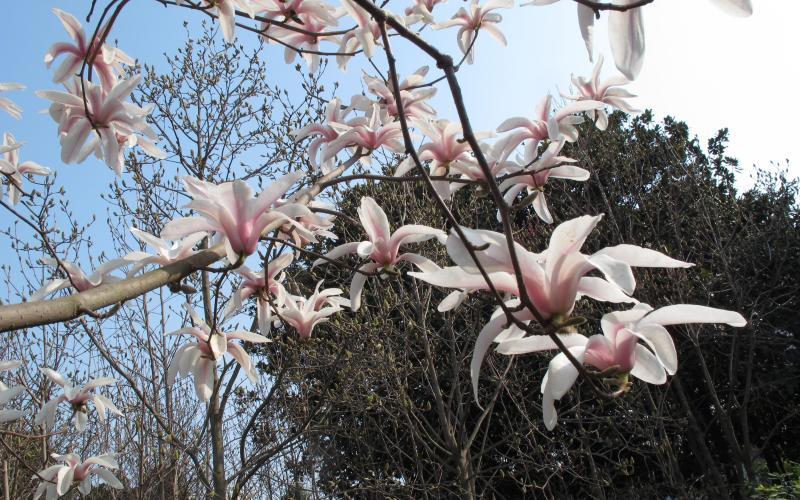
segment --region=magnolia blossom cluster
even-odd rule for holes
[[[38,500],[44,494],[47,500],[55,499],[68,493],[74,483],[78,483],[78,491],[83,495],[89,495],[92,489],[91,476],[96,476],[111,488],[122,489],[123,485],[114,475],[111,471],[119,468],[116,458],[116,454],[112,453],[95,456],[82,461],[79,455],[75,453],[69,453],[64,455],[52,454],[52,458],[59,463],[46,468],[36,474],[41,480],[34,493],[33,500]]]
[[[164,158],[166,154],[155,145],[156,135],[145,120],[152,108],[137,106],[127,100],[141,80],[140,74],[123,78],[123,66],[132,66],[135,62],[122,51],[103,42],[103,36],[108,30],[101,27],[96,38],[88,40],[81,23],[73,15],[54,8],[54,12],[73,41],[54,44],[45,56],[45,64],[49,67],[56,59],[63,58],[61,65],[55,70],[54,83],[64,83],[65,91],[38,91],[37,95],[53,102],[48,110],[51,118],[59,124],[58,133],[61,146],[61,158],[64,163],[80,163],[93,153],[120,176],[124,163],[125,149],[138,145],[148,154],[156,158]],[[88,65],[87,72],[98,74],[100,85],[83,77],[83,67]]]
[[[23,183],[25,176],[46,176],[50,174],[50,170],[32,161],[20,162],[19,155],[19,150],[23,144],[18,142],[11,133],[4,134],[4,141],[0,148],[0,171],[5,177],[5,183],[0,182],[0,199],[4,198],[4,185],[7,184],[8,188],[8,197],[12,204],[16,205],[20,200],[25,191]]]
[[[448,200],[454,192],[472,183],[484,190],[489,179],[476,154],[465,138],[460,124],[437,118],[435,109],[427,102],[435,95],[435,87],[423,83],[429,68],[424,67],[398,83],[401,103],[397,102],[391,89],[383,79],[367,75],[363,78],[370,96],[358,95],[353,97],[349,105],[345,105],[338,99],[331,100],[327,108],[325,123],[313,124],[293,132],[296,140],[311,139],[308,146],[310,164],[324,174],[329,172],[337,156],[344,151],[351,155],[359,151],[365,156],[363,162],[368,164],[370,156],[378,150],[395,154],[404,152],[400,108],[407,123],[424,138],[418,150],[418,159],[427,164],[437,193],[443,200]],[[584,181],[589,178],[589,171],[574,165],[576,161],[560,154],[566,143],[576,141],[578,137],[577,125],[583,122],[586,115],[602,130],[607,126],[607,106],[629,112],[637,111],[627,100],[636,96],[621,87],[630,82],[623,77],[612,77],[605,81],[600,81],[601,58],[590,79],[572,76],[578,95],[564,95],[572,102],[554,111],[552,96],[543,97],[532,118],[513,117],[503,121],[494,132],[476,133],[476,138],[480,139],[480,153],[489,169],[491,179],[497,182],[508,204],[513,204],[520,194],[524,193],[523,202],[532,204],[539,217],[548,224],[554,222],[544,195],[546,182],[551,178]],[[396,177],[406,175],[416,167],[414,158],[408,155],[395,170]]]
[[[536,254],[513,242],[514,251],[522,276],[522,284],[517,281],[508,241],[505,235],[490,231],[461,228],[467,239],[466,243],[454,230],[447,240],[448,255],[457,265],[432,272],[409,273],[419,279],[438,286],[457,289],[438,308],[443,311],[457,307],[468,292],[488,289],[488,283],[475,266],[466,244],[477,250],[478,260],[496,290],[506,295],[505,308],[499,307],[478,335],[471,363],[471,375],[475,397],[478,401],[478,382],[481,365],[492,343],[497,343],[499,353],[519,354],[559,348],[550,335],[530,334],[528,327],[534,319],[563,325],[570,317],[578,300],[583,297],[605,302],[639,304],[633,296],[636,284],[631,267],[685,268],[693,265],[669,257],[654,250],[627,244],[604,248],[590,255],[580,253],[583,244],[602,216],[583,216],[562,223],[553,231],[548,249]],[[662,325],[682,323],[725,323],[742,327],[746,321],[737,313],[690,305],[670,306],[665,313],[649,315],[643,323],[661,325],[653,335],[628,333],[618,334],[621,329],[605,324],[617,318],[635,322],[651,309],[643,305],[634,310],[643,313],[636,317],[625,311],[604,316],[603,330],[606,336],[594,336],[588,339],[580,334],[558,331],[557,335],[578,361],[601,370],[610,370],[620,381],[620,388],[626,390],[628,373],[649,383],[665,383],[663,372],[674,373],[677,363],[671,337]],[[577,379],[577,369],[563,352],[551,361],[551,370],[542,385],[545,424],[550,430],[555,426],[556,416],[553,401],[562,398]],[[511,310],[514,321],[510,326],[506,310]],[[641,338],[652,351],[637,343]],[[588,275],[594,271],[599,272],[603,277]]]
[[[111,487],[119,489],[124,486],[110,471],[119,468],[113,453],[92,457],[83,462],[75,452],[63,455],[53,454],[52,458],[61,463],[46,468],[36,474],[42,480],[34,493],[33,499],[39,499],[43,493],[47,499],[54,499],[66,494],[74,483],[78,483],[78,491],[87,496],[92,488],[90,476],[95,475]],[[88,419],[88,403],[92,402],[101,421],[105,419],[106,410],[121,416],[122,412],[110,400],[96,391],[100,387],[116,383],[115,379],[107,377],[94,378],[82,386],[75,386],[73,382],[54,370],[47,368],[40,368],[41,372],[51,381],[62,388],[63,394],[47,401],[36,415],[34,421],[35,425],[42,425],[47,432],[54,427],[57,409],[63,403],[67,403],[72,411],[76,432],[80,433],[85,430]],[[0,423],[12,422],[26,415],[24,411],[5,408],[10,401],[25,392],[26,388],[20,385],[9,387],[0,381]],[[23,364],[17,360],[0,362],[0,372],[14,370]]]
[[[96,392],[99,387],[116,384],[116,380],[109,377],[101,377],[92,379],[82,386],[78,386],[55,370],[42,367],[41,371],[49,380],[62,388],[62,394],[44,403],[34,419],[35,425],[44,425],[47,430],[53,429],[55,423],[57,410],[61,403],[68,403],[72,413],[75,429],[79,433],[85,431],[88,420],[88,403],[92,402],[101,421],[105,420],[106,411],[119,415],[123,414],[113,403],[110,399]],[[0,408],[4,407],[11,400],[26,390],[23,386],[8,387],[0,381]],[[15,420],[24,416],[24,412],[17,410],[2,409],[0,413],[0,423]],[[21,362],[16,360],[0,362],[0,372],[16,369],[21,366]]]

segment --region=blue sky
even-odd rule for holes
[[[792,24],[800,15],[800,2],[793,0],[754,0],[756,14],[748,19],[729,18],[702,0],[659,0],[646,8],[647,56],[641,77],[629,88],[640,96],[636,104],[641,108],[652,107],[660,117],[668,113],[686,121],[703,140],[725,125],[731,129],[731,152],[746,165],[800,158],[800,142],[794,138],[794,121],[800,114],[800,103],[790,97],[800,76],[800,63],[793,51],[800,46],[800,32]],[[568,89],[570,73],[588,74],[592,68],[578,31],[574,3],[565,1],[549,6],[506,9],[501,27],[510,42],[505,49],[488,36],[478,39],[476,65],[463,67],[459,74],[475,130],[492,130],[507,116],[529,115],[544,94]],[[55,87],[41,59],[50,45],[67,37],[51,8],[56,6],[84,18],[89,3],[83,0],[11,2],[4,9],[7,22],[0,34],[4,65],[0,80],[26,83],[28,90],[7,94],[26,111],[20,122],[0,113],[0,132],[10,131],[27,143],[21,154],[24,159],[32,159],[57,171],[67,191],[82,194],[76,198],[78,213],[102,212],[94,203],[115,175],[94,157],[79,165],[61,165],[55,123],[38,111],[47,108],[47,102],[33,95],[35,90]],[[182,21],[186,18],[195,29],[204,16],[175,8],[165,8],[154,1],[131,1],[111,35],[129,55],[157,65],[183,43]],[[326,76],[343,84],[339,93],[345,100],[360,90],[360,65],[352,63],[345,74],[331,64]],[[271,47],[266,50],[272,67],[270,76],[291,89],[297,83],[296,73],[283,64],[283,48]],[[402,43],[395,44],[401,71],[406,74],[431,61]],[[432,42],[456,56],[455,29],[426,33]],[[445,87],[434,102],[442,117],[454,119]],[[598,51],[608,53],[604,21],[600,22],[596,38]],[[451,13],[462,3],[451,0],[441,11]],[[253,43],[251,34],[240,33],[245,43]],[[796,176],[800,170],[795,160],[792,171]],[[394,9],[398,12],[406,5],[397,3]],[[608,59],[606,73],[614,71]],[[379,66],[385,66],[379,54]]]

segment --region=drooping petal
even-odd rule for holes
[[[579,3],[577,5],[577,11],[580,30],[589,56],[589,60],[593,62],[593,49],[594,27],[594,22],[595,18],[594,11],[590,8]]]
[[[354,274],[350,287],[350,294],[351,310],[354,312],[360,309],[362,292],[367,278],[368,277],[360,272]],[[380,267],[380,264],[372,262],[360,266],[359,271],[366,272],[373,272]]]
[[[645,49],[645,43],[642,8],[634,8],[624,12],[611,11],[608,16],[608,27],[610,44],[615,63],[620,72],[630,80],[635,80],[642,68]],[[628,5],[637,0],[618,0],[617,3],[621,5]]]
[[[548,430],[552,430],[555,426],[557,422],[557,415],[554,405],[554,400],[560,400],[569,390],[574,384],[577,379],[579,373],[577,369],[571,362],[564,353],[559,353],[550,361],[547,372],[542,381],[541,390],[543,397],[543,418],[545,425]],[[570,353],[574,356],[579,363],[583,362],[586,348],[581,346],[577,346],[569,348]]]

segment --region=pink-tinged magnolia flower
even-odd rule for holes
[[[265,23],[268,30],[267,34],[270,38],[270,41],[277,40],[284,44],[284,60],[287,64],[293,62],[299,50],[302,58],[307,64],[310,72],[315,72],[319,69],[320,57],[320,46],[320,42],[325,41],[337,44],[338,40],[336,36],[322,36],[315,34],[326,31],[333,24],[313,14],[300,13],[293,17],[306,32],[300,32],[285,27],[275,26]],[[308,0],[303,0],[303,3],[308,3]]]
[[[485,143],[480,143],[479,145],[486,161],[492,178],[495,178],[507,172],[507,170],[515,165],[504,158],[504,142],[500,141],[492,145]],[[486,181],[487,179],[483,171],[475,158],[471,157],[450,164],[450,168],[459,174],[462,179],[467,179],[475,181]],[[455,191],[465,186],[465,183],[453,183],[450,190]],[[485,191],[484,186],[479,186],[478,191]]]
[[[536,109],[534,118],[532,120],[522,117],[513,117],[502,122],[497,129],[498,133],[514,131],[499,141],[496,147],[502,151],[500,158],[504,160],[524,141],[528,141],[524,153],[527,158],[536,158],[539,142],[548,139],[554,142],[562,140],[573,142],[578,139],[578,131],[575,125],[583,122],[583,117],[576,114],[602,108],[604,103],[598,101],[586,100],[570,104],[558,110],[551,115],[552,96],[548,95],[542,99]]]
[[[355,20],[357,27],[347,33],[342,37],[337,57],[337,63],[342,71],[346,71],[347,65],[351,56],[343,55],[346,53],[352,53],[362,49],[365,56],[371,59],[374,55],[376,46],[382,46],[382,38],[379,26],[366,11],[356,4],[351,0],[342,0],[342,7],[345,13]]]
[[[3,156],[0,160],[0,172],[6,176],[9,186],[9,198],[13,204],[17,204],[19,201],[23,192],[22,188],[24,176],[38,175],[45,176],[50,174],[50,170],[34,162],[30,161],[19,163],[18,145],[22,145],[16,142],[12,134],[6,133],[4,137],[4,142],[3,147],[0,152]],[[2,199],[2,185],[0,185],[0,199]]]
[[[271,341],[265,337],[245,330],[239,330],[226,333],[217,331],[211,332],[210,328],[189,304],[184,304],[195,326],[182,328],[166,335],[190,335],[195,338],[196,342],[184,344],[176,353],[168,369],[167,378],[168,385],[172,386],[178,374],[182,377],[186,377],[191,371],[193,375],[195,388],[198,398],[204,401],[208,401],[213,393],[214,381],[214,374],[218,360],[227,352],[235,359],[251,382],[256,383],[260,380],[259,374],[252,362],[250,357],[241,345],[234,341],[239,340],[255,343],[265,343]]]
[[[300,24],[308,31],[315,31],[304,26],[299,16],[306,16],[305,20],[311,19],[316,23],[323,24],[332,27],[338,24],[338,16],[335,8],[325,2],[314,0],[252,0],[252,10],[258,15],[288,23],[294,22]]]
[[[117,82],[117,75],[122,73],[122,65],[134,66],[135,61],[122,51],[105,43],[98,49],[98,39],[88,41],[81,23],[72,15],[55,7],[52,12],[59,18],[66,31],[75,43],[59,42],[50,47],[44,58],[45,66],[50,68],[55,59],[61,56],[65,56],[63,61],[56,70],[53,79],[53,83],[63,83],[79,72],[84,63],[94,52],[95,58],[91,61],[93,71],[99,76],[103,87],[107,91],[113,88]],[[107,29],[104,25],[97,33],[102,33]]]
[[[67,92],[51,91],[37,91],[37,96],[53,101],[49,109],[49,114],[59,125],[59,132],[61,147],[61,159],[66,163],[78,163],[83,161],[93,152],[120,176],[124,162],[124,148],[138,145],[148,154],[156,158],[162,158],[166,155],[151,140],[157,137],[145,120],[152,108],[141,108],[126,101],[141,79],[141,75],[136,75],[126,80],[120,80],[108,93],[100,86],[85,81],[86,104],[85,105],[80,81],[76,79],[65,85]]]
[[[74,386],[73,382],[54,370],[47,368],[40,368],[43,374],[63,389],[63,394],[46,402],[35,417],[35,425],[45,425],[48,430],[54,427],[57,407],[63,402],[69,403],[73,412],[75,429],[80,433],[85,429],[88,419],[88,402],[93,403],[101,421],[105,420],[106,410],[117,415],[122,415],[121,411],[106,397],[95,392],[98,387],[115,384],[116,380],[109,377],[101,377],[92,379],[86,384],[82,386]]]
[[[295,141],[299,141],[315,135],[320,135],[310,142],[308,148],[309,161],[315,170],[321,170],[323,174],[329,173],[333,158],[330,158],[328,162],[323,162],[321,167],[317,160],[317,157],[320,147],[326,145],[339,137],[340,133],[338,129],[348,129],[350,124],[346,123],[345,119],[352,109],[351,107],[344,108],[338,98],[334,98],[327,104],[326,111],[326,119],[325,123],[317,123],[309,125],[298,130],[291,131],[290,134],[294,137]]]
[[[295,203],[285,204],[279,207],[273,207],[282,195],[296,182],[304,176],[301,172],[295,172],[277,179],[256,197],[253,191],[244,181],[238,180],[217,185],[190,177],[184,177],[185,190],[194,200],[185,206],[198,212],[200,216],[184,217],[170,221],[163,229],[161,236],[168,239],[176,239],[198,232],[216,232],[214,242],[224,241],[228,259],[232,264],[255,252],[262,234],[267,227],[274,222],[287,221],[295,225],[295,230],[306,231],[303,227],[295,223],[292,218],[310,213],[308,207]]]
[[[420,161],[430,161],[430,175],[437,177],[446,176],[451,173],[451,168],[458,169],[457,163],[470,162],[474,163],[474,159],[470,154],[471,148],[462,136],[462,129],[460,123],[441,120],[432,123],[426,120],[415,124],[431,141],[424,143],[418,150]],[[436,180],[432,182],[438,194],[445,200],[450,199],[451,189],[449,181]],[[395,172],[395,176],[402,176],[415,166],[413,159],[409,156],[400,164]]]
[[[114,259],[101,264],[92,274],[88,276],[76,265],[72,263],[61,261],[61,265],[54,259],[41,259],[40,263],[51,266],[56,269],[63,268],[68,274],[70,278],[55,278],[49,282],[36,292],[29,298],[29,302],[40,300],[53,293],[59,290],[74,287],[79,293],[99,286],[103,284],[113,283],[121,280],[121,278],[111,274],[115,270],[128,264],[125,259]]]
[[[337,235],[330,231],[334,224],[335,216],[322,216],[312,211],[313,208],[333,209],[330,205],[313,200],[307,204],[310,211],[306,214],[296,217],[292,223],[286,223],[281,226],[278,231],[277,238],[283,240],[292,240],[295,245],[299,247],[304,247],[310,243],[317,241],[316,237],[320,236],[329,238],[335,240],[339,239]],[[286,200],[281,199],[275,205],[279,207],[289,203],[293,203],[292,199]],[[304,231],[295,231],[296,226],[302,227]],[[299,255],[301,250],[296,250],[295,253]]]
[[[74,483],[79,483],[78,489],[82,495],[89,495],[92,489],[91,476],[94,475],[111,488],[122,489],[123,485],[114,475],[111,471],[119,468],[115,453],[104,454],[90,458],[82,462],[80,456],[74,453],[69,453],[64,455],[52,454],[51,456],[62,465],[53,465],[37,473],[42,480],[34,493],[33,500],[38,500],[44,493],[47,500],[52,500],[67,494]]]
[[[316,325],[326,322],[330,316],[341,311],[343,306],[349,306],[349,301],[341,296],[342,290],[335,288],[320,290],[323,280],[316,284],[315,292],[309,298],[287,294],[282,300],[283,307],[277,311],[277,315],[282,321],[295,329],[301,339],[306,340],[310,338],[313,330]]]
[[[651,384],[664,384],[668,375],[674,375],[678,366],[677,353],[671,336],[665,326],[677,324],[700,323],[723,323],[737,327],[746,326],[746,321],[739,313],[704,306],[683,304],[668,306],[655,310],[645,304],[638,304],[633,309],[605,314],[601,321],[603,333],[588,337],[575,333],[560,336],[574,357],[580,362],[607,374],[623,393],[629,386],[629,375]],[[551,431],[558,421],[553,401],[561,399],[577,380],[578,371],[564,353],[559,353],[551,361],[541,386],[543,397],[543,415],[546,427]],[[501,342],[497,350],[504,354],[519,354],[558,349],[548,336],[535,335]]]
[[[22,108],[9,99],[8,98],[0,97],[0,109],[6,112],[14,118],[19,120],[22,115]],[[0,82],[0,92],[22,90],[26,88],[23,84],[7,82],[6,83]]]
[[[609,11],[608,16],[608,24],[609,40],[616,67],[630,80],[634,80],[640,71],[643,63],[645,44],[642,10],[641,6],[625,11]],[[588,6],[577,3],[579,27],[591,60],[593,60],[593,42],[595,15],[594,11]],[[734,16],[745,17],[752,14],[752,5],[750,0],[710,0],[714,4],[727,13]],[[546,5],[555,3],[560,0],[532,0],[524,5]],[[625,7],[634,4],[638,0],[617,0],[614,4]]]
[[[156,255],[149,254],[141,251],[133,251],[127,254],[123,259],[129,262],[135,263],[127,273],[128,277],[132,276],[149,264],[156,264],[160,266],[164,266],[176,261],[185,259],[196,253],[195,246],[208,234],[204,232],[194,233],[179,241],[175,241],[171,245],[165,240],[135,228],[129,228],[136,239],[156,250]]]
[[[398,84],[405,117],[410,120],[425,122],[433,119],[436,114],[436,110],[426,102],[436,94],[436,87],[415,88],[423,83],[429,68],[424,66]],[[378,98],[377,104],[380,109],[382,123],[388,123],[399,117],[399,109],[393,91],[384,79],[365,74],[363,78],[369,92]],[[368,114],[373,112],[373,108],[376,102],[363,95],[352,96],[351,103],[352,107]]]
[[[601,84],[598,77],[603,64],[603,57],[600,55],[594,68],[591,79],[573,75],[572,82],[579,94],[574,96],[562,94],[565,98],[577,101],[585,100],[598,101],[628,113],[636,113],[641,112],[633,107],[624,99],[637,97],[621,87],[631,82],[622,76],[611,77]],[[606,130],[608,123],[608,115],[604,108],[586,111],[599,129]]]
[[[360,123],[348,129],[337,138],[329,143],[323,152],[322,157],[322,163],[334,158],[342,149],[350,147],[360,147],[371,152],[379,148],[384,147],[399,154],[405,150],[400,122],[393,122],[386,124],[381,124],[381,114],[378,104],[374,104],[368,123]],[[369,163],[371,158],[369,155],[360,160],[365,163]]]
[[[356,253],[363,258],[369,258],[370,262],[362,265],[352,279],[350,290],[351,307],[354,312],[360,307],[362,290],[367,277],[364,273],[371,273],[379,270],[391,273],[396,272],[395,265],[402,261],[408,261],[424,272],[432,272],[440,268],[428,259],[416,253],[399,253],[401,245],[421,242],[436,238],[442,241],[446,235],[444,231],[426,226],[413,224],[402,226],[392,234],[386,214],[372,197],[363,197],[358,211],[359,217],[369,240],[365,241],[345,243],[334,248],[325,256],[329,259],[336,259],[348,254]],[[312,266],[327,263],[326,259],[317,259]]]
[[[457,42],[460,49],[466,56],[466,63],[473,64],[475,48],[473,45],[479,31],[484,32],[491,36],[504,46],[508,44],[506,38],[496,25],[502,21],[502,15],[490,11],[501,8],[512,8],[514,4],[513,0],[491,0],[483,6],[479,5],[479,0],[472,0],[469,6],[469,11],[462,7],[450,20],[434,25],[435,30],[444,29],[454,26],[460,26],[457,36]]]
[[[427,24],[435,24],[436,22],[433,16],[432,12],[435,6],[442,3],[444,3],[448,0],[414,0],[414,4],[412,6],[405,8],[405,15],[409,17],[409,19],[418,19]]]
[[[250,0],[203,0],[203,7],[207,9],[210,13],[217,16],[225,41],[229,43],[233,43],[235,36],[236,10],[239,9],[247,13],[250,17],[254,17],[255,13]],[[181,5],[184,0],[176,0],[177,5]]]
[[[239,287],[234,293],[225,310],[224,319],[242,308],[244,301],[251,297],[255,296],[257,301],[257,316],[259,332],[263,335],[269,334],[272,317],[270,305],[270,294],[275,302],[276,309],[282,307],[282,300],[286,297],[282,282],[284,278],[283,270],[290,265],[293,259],[293,253],[286,253],[269,262],[267,266],[267,279],[264,278],[264,271],[257,274],[246,266],[241,266],[233,271],[242,277],[242,281]]]
[[[581,296],[614,303],[637,303],[631,296],[636,286],[631,267],[689,267],[693,264],[676,260],[656,251],[626,244],[604,248],[591,255],[580,254],[580,249],[589,234],[601,219],[601,215],[580,217],[560,224],[552,233],[549,248],[540,254],[531,253],[519,244],[514,243],[526,293],[541,316],[546,319],[568,317]],[[505,235],[496,232],[463,228],[465,235],[476,248],[486,248],[476,252],[480,262],[497,290],[518,298],[520,294]],[[448,254],[457,265],[432,272],[414,272],[408,274],[434,285],[466,291],[489,289],[487,284],[456,232],[452,232],[447,241]],[[476,399],[478,376],[483,359],[490,346],[504,330],[507,319],[499,308],[478,335],[471,365],[471,372]],[[514,314],[521,322],[533,319],[533,313],[526,308]],[[601,271],[605,278],[585,276],[593,270]]]
[[[513,203],[518,194],[524,190],[531,194],[535,193],[531,203],[540,219],[546,223],[551,224],[553,220],[547,204],[544,192],[544,186],[550,178],[558,178],[579,181],[587,181],[590,175],[588,171],[582,168],[572,165],[576,160],[558,155],[564,143],[560,141],[551,143],[541,156],[534,161],[525,157],[518,157],[518,161],[506,170],[513,175],[502,182],[499,187],[500,191],[505,191],[504,199],[509,205]],[[498,210],[498,221],[500,215]]]
[[[0,423],[3,423],[19,419],[26,414],[20,410],[8,409],[3,409],[11,400],[21,394],[26,389],[22,386],[17,386],[9,387],[0,381]],[[18,368],[22,363],[17,360],[10,360],[8,361],[0,361],[0,372],[8,371]]]

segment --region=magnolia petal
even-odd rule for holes
[[[79,492],[84,495],[89,495],[92,488],[91,479],[88,475],[80,484],[78,488]]]
[[[119,469],[119,464],[116,459],[117,453],[105,453],[107,454],[98,455],[87,459],[83,464],[94,464],[99,465],[112,470]]]
[[[123,489],[123,484],[115,477],[113,473],[106,469],[100,468],[95,468],[90,472],[100,477],[106,484],[112,488],[117,489]]]
[[[664,368],[668,374],[672,375],[676,373],[678,366],[677,352],[672,338],[668,331],[663,326],[656,324],[641,324],[633,328],[628,329],[631,333],[644,341],[652,350],[659,362]]]
[[[121,416],[123,414],[114,404],[110,399],[102,395],[98,394],[94,396],[94,401],[96,405],[99,400],[103,406],[110,412]]]
[[[508,355],[524,354],[534,352],[539,352],[545,350],[554,350],[559,348],[555,343],[548,335],[533,335],[526,337],[517,339],[513,339],[501,342],[496,349],[497,352]],[[567,334],[558,334],[559,338],[566,347],[584,346],[588,339],[583,335],[576,333],[569,333]]]
[[[337,259],[345,255],[356,253],[361,242],[349,242],[335,247],[329,252],[325,255],[328,259],[333,260]],[[319,258],[314,261],[312,267],[323,264],[328,263],[328,260]]]
[[[218,359],[222,356],[227,352],[227,344],[226,335],[219,333],[212,333],[209,339],[209,346],[215,358]]]
[[[747,323],[746,319],[740,314],[736,312],[703,306],[697,305],[680,304],[663,307],[652,312],[642,319],[642,323],[653,323],[663,325],[683,324],[692,323],[724,323],[736,327],[744,327]]]
[[[231,344],[228,351],[237,362],[241,366],[249,380],[254,384],[258,383],[260,378],[258,372],[254,370],[250,357],[240,345],[236,344]]]
[[[374,242],[381,240],[388,242],[391,236],[391,231],[386,214],[373,198],[364,196],[361,200],[361,205],[358,210],[358,214],[364,228],[371,241]]]
[[[367,278],[367,276],[361,272],[373,272],[381,266],[376,263],[371,262],[361,266],[359,269],[360,272],[354,274],[350,287],[350,294],[351,310],[354,312],[360,309],[362,292]]]
[[[194,382],[196,393],[199,399],[203,401],[209,401],[213,392],[215,363],[205,358],[200,357],[194,365]]]
[[[636,282],[631,269],[631,266],[626,263],[603,254],[595,254],[587,258],[589,263],[602,272],[608,281],[619,287],[626,294],[630,295],[635,291]]]
[[[480,372],[483,361],[492,343],[495,339],[503,330],[507,319],[505,314],[501,309],[497,309],[488,323],[486,323],[478,335],[475,344],[470,366],[470,373],[475,401],[479,404],[478,387]]]
[[[410,262],[416,266],[420,271],[430,273],[435,272],[441,269],[439,266],[429,259],[425,257],[418,254],[412,253],[406,253],[400,255],[397,259],[397,261],[406,261]]]
[[[553,430],[557,423],[557,415],[554,404],[554,400],[559,400],[572,386],[576,380],[578,375],[578,371],[564,353],[560,353],[550,361],[547,372],[542,380],[541,389],[543,396],[542,409],[543,407],[543,419],[545,426],[548,430]],[[582,363],[585,351],[585,347],[576,346],[569,349],[570,353],[580,362]]]
[[[56,478],[56,491],[59,496],[66,494],[70,487],[73,481],[74,469],[70,467],[66,466],[62,466],[58,471]]]
[[[75,413],[74,421],[75,429],[79,432],[83,432],[87,426],[88,420],[88,415],[81,411]]]
[[[546,386],[543,384],[542,391],[548,390],[556,400],[561,399],[571,388],[577,379],[579,373],[577,369],[564,353],[559,353],[550,362],[548,368],[548,378]],[[583,363],[587,347],[583,346],[574,346],[567,349],[579,363]]]
[[[197,216],[192,216],[188,217],[184,217],[172,220],[164,227],[161,233],[161,237],[167,239],[176,240],[193,233],[212,231],[216,230],[216,226],[206,218]]]
[[[267,343],[272,341],[262,335],[261,335],[245,330],[237,330],[226,334],[226,338],[230,341],[230,340],[239,339],[247,342],[256,343]]]
[[[460,267],[448,267],[432,272],[410,272],[408,275],[434,285],[449,288],[457,288],[465,290],[484,290],[489,289],[487,282],[481,274],[468,272]],[[496,289],[503,291],[514,293],[518,292],[516,279],[512,274],[505,272],[492,272],[486,274]]]
[[[15,369],[21,366],[22,362],[18,360],[9,360],[5,361],[0,361],[0,371],[6,371]]]
[[[40,371],[52,381],[59,386],[64,387],[68,384],[67,380],[58,372],[49,368],[41,367]]]
[[[0,423],[10,422],[18,419],[25,415],[25,412],[19,410],[15,410],[11,409],[12,410],[0,410]]]
[[[660,252],[650,249],[628,244],[623,244],[615,246],[603,248],[594,255],[606,255],[634,267],[654,267],[677,268],[684,268],[693,267],[694,264],[674,259]]]
[[[667,375],[664,368],[653,353],[641,345],[635,345],[635,363],[630,373],[635,377],[640,379],[648,383],[658,385],[665,383],[667,380]]]
[[[553,218],[549,210],[544,192],[538,192],[534,198],[532,205],[535,212],[541,220],[547,224],[553,224]]]
[[[620,287],[601,278],[595,277],[582,277],[579,282],[578,287],[578,294],[581,296],[586,296],[596,300],[614,303],[634,303],[638,302],[635,298],[628,296]]]
[[[581,4],[577,4],[577,11],[580,30],[589,56],[589,60],[593,61],[593,45],[594,25],[595,15],[593,9]]]
[[[445,312],[456,308],[464,301],[468,294],[464,291],[460,290],[457,290],[452,292],[441,301],[436,310],[440,312]]]
[[[26,389],[22,386],[15,386],[10,388],[6,388],[1,382],[0,385],[0,407],[3,406],[23,392]]]
[[[620,72],[630,80],[635,80],[642,68],[645,49],[645,43],[642,8],[634,8],[624,12],[610,12],[608,16],[608,27],[610,44],[615,63]],[[632,3],[636,0],[618,0],[617,3],[624,6]]]
[[[439,242],[444,243],[447,237],[447,233],[439,229],[434,228],[422,225],[411,224],[405,225],[399,228],[394,232],[389,240],[389,246],[395,253],[400,246],[408,244],[426,241],[435,237]]]

